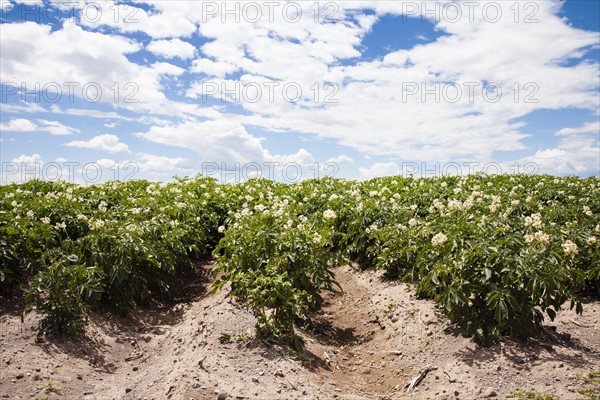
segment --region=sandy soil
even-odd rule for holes
[[[50,337],[36,344],[35,328],[39,317],[33,314],[20,321],[20,305],[0,298],[0,399],[85,399],[183,399],[188,400],[241,399],[345,399],[349,400],[402,399],[461,399],[504,398],[515,390],[530,390],[558,395],[561,399],[584,399],[577,391],[584,389],[600,390],[600,384],[573,379],[576,375],[600,370],[600,304],[597,300],[586,305],[582,317],[569,310],[561,311],[555,322],[549,322],[540,336],[524,344],[508,340],[488,348],[483,348],[462,337],[452,325],[444,324],[432,301],[417,300],[407,284],[383,281],[378,273],[343,266],[335,271],[346,294],[328,297],[324,308],[302,332],[307,348],[303,354],[295,354],[279,347],[254,340],[254,317],[229,298],[226,291],[209,294],[209,264],[196,280],[192,280],[178,303],[146,310],[138,309],[127,318],[93,313],[84,336],[72,339]],[[407,392],[405,385],[428,366],[430,370],[414,391]]]

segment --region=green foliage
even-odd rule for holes
[[[44,314],[40,331],[72,332],[82,328],[87,309],[100,307],[126,314],[132,305],[156,298],[170,298],[180,272],[212,254],[217,261],[214,286],[216,291],[230,284],[231,295],[257,315],[259,334],[300,346],[293,324],[322,307],[322,291],[340,292],[331,268],[349,259],[384,271],[387,277],[413,281],[420,296],[434,299],[450,320],[458,324],[466,335],[474,336],[482,343],[492,343],[504,335],[526,338],[536,333],[546,316],[552,319],[566,303],[582,312],[580,294],[592,291],[600,293],[600,181],[599,177],[501,176],[475,176],[420,179],[389,177],[362,182],[328,178],[289,185],[258,179],[235,185],[218,185],[214,180],[200,177],[179,179],[169,183],[153,183],[146,181],[112,182],[84,187],[72,184],[31,181],[25,184],[0,186],[0,294],[10,296],[16,286],[27,290],[27,310],[36,309]]]
[[[507,398],[512,398],[520,400],[560,400],[559,396],[552,395],[539,392],[531,391],[516,390],[507,395]]]

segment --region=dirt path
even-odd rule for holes
[[[577,375],[600,370],[600,302],[588,304],[582,317],[563,310],[540,337],[525,344],[507,341],[489,348],[481,348],[442,322],[432,302],[416,299],[404,283],[382,281],[377,273],[356,271],[348,266],[335,270],[345,293],[342,297],[328,296],[323,310],[303,333],[307,345],[305,355],[294,355],[277,347],[252,341],[255,319],[247,311],[228,298],[226,291],[214,295],[205,293],[209,281],[200,281],[180,305],[152,310],[138,310],[127,319],[93,314],[85,335],[77,340],[50,338],[42,343],[35,343],[36,316],[31,315],[21,324],[17,305],[4,302],[0,311],[0,399],[157,399],[213,400],[219,397],[229,399],[349,399],[479,399],[495,393],[497,398],[504,398],[514,390],[532,390],[559,395],[561,399],[583,399],[577,392],[583,388],[600,390],[600,385],[569,379]],[[412,393],[407,393],[404,385],[427,366],[433,368]]]

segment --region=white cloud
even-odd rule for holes
[[[102,134],[104,135],[99,135],[92,138],[88,141],[84,141],[80,140],[76,141],[72,141],[65,144],[67,146],[73,147],[84,148],[107,151],[111,153],[129,152],[128,145],[120,141],[119,137],[115,135],[109,134]]]
[[[36,153],[31,155],[26,155],[24,154],[15,158],[12,159],[12,162],[18,164],[23,164],[27,166],[33,166],[41,164],[43,164],[43,160],[42,156]]]
[[[566,136],[576,134],[593,134],[600,135],[600,120],[598,121],[590,122],[586,123],[581,126],[574,128],[564,128],[558,131],[555,135],[560,136]]]
[[[0,124],[0,129],[4,131],[21,132],[31,132],[37,130],[38,126],[29,120],[23,119],[14,119],[5,124]]]
[[[4,131],[19,132],[46,132],[55,135],[69,135],[81,132],[77,129],[66,126],[57,121],[52,121],[41,119],[36,120],[37,124],[27,119],[14,119],[5,124],[0,124],[0,129]]]
[[[283,165],[290,163],[296,163],[302,165],[308,165],[315,162],[314,158],[306,149],[300,149],[294,154],[273,154],[262,146],[263,140],[248,133],[242,124],[233,120],[219,120],[217,121],[205,121],[201,122],[189,121],[177,125],[159,126],[153,126],[146,132],[137,133],[136,136],[161,144],[181,147],[193,150],[201,156],[202,162],[209,162],[224,163],[231,166],[237,164],[273,162]]]
[[[200,58],[193,61],[190,71],[196,73],[202,73],[210,76],[214,76],[222,78],[229,74],[230,74],[238,70],[238,67],[233,64],[225,62],[215,61],[208,59],[204,58]]]
[[[186,158],[178,157],[168,157],[149,154],[145,153],[142,153],[137,156],[142,161],[138,165],[141,171],[144,172],[153,177],[165,176],[170,177],[177,174],[182,175],[194,173],[194,169],[190,160]]]
[[[326,161],[326,163],[341,164],[350,164],[354,162],[354,159],[346,155],[342,154],[341,155],[331,158]]]
[[[195,53],[195,47],[188,42],[183,41],[179,39],[170,39],[168,40],[153,40],[146,48],[151,52],[164,58],[173,58],[177,57],[181,59],[188,59],[193,57]]]
[[[359,171],[363,179],[371,179],[375,177],[382,176],[389,176],[394,175],[402,173],[401,172],[397,164],[393,162],[389,162],[387,163],[375,163],[368,168],[358,167]]]

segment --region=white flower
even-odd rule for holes
[[[223,226],[219,226],[218,228],[218,232],[221,233],[223,233],[225,231],[225,227]]]
[[[587,243],[592,244],[596,243],[597,240],[595,236],[590,236],[589,238],[588,236]]]
[[[566,240],[562,245],[564,251],[566,255],[576,255],[578,252],[578,246],[573,242],[570,240]]]
[[[90,230],[94,230],[102,228],[105,224],[106,223],[102,220],[90,220],[89,222],[88,220],[88,225],[90,229]]]
[[[64,222],[60,222],[55,225],[55,229],[59,230],[64,229],[66,228],[66,224]]]
[[[79,258],[76,254],[72,254],[68,256],[67,259],[72,262],[76,262],[80,259]]]
[[[318,244],[321,242],[322,238],[322,236],[318,233],[314,233],[313,237],[312,239],[313,243]]]
[[[461,210],[463,206],[462,203],[458,200],[453,199],[448,202],[448,209],[453,210]]]
[[[414,211],[415,210],[418,208],[417,204],[411,204],[409,208]]]
[[[415,226],[419,223],[418,222],[415,218],[411,218],[408,223],[410,227],[414,227]]]
[[[12,207],[18,207],[18,203],[17,202],[13,200],[11,204]]]
[[[527,226],[531,226],[536,228],[540,228],[542,225],[541,214],[537,213],[536,213],[529,216],[525,217],[525,225]]]
[[[31,210],[29,210],[26,214],[29,219],[30,217],[30,219],[34,217],[34,212]]]
[[[529,243],[533,242],[534,238],[534,235],[530,234],[526,234],[525,236],[524,234],[524,238],[527,243]]]
[[[50,218],[46,217],[42,217],[44,218],[41,218],[41,222],[45,224],[50,224]]]
[[[176,207],[180,209],[182,209],[186,207],[186,204],[182,202],[178,202],[177,204],[176,202]]]
[[[447,236],[442,233],[438,233],[432,238],[431,242],[433,246],[437,246],[441,245],[445,242],[447,241]]]
[[[259,211],[257,212],[261,212],[265,210],[267,208],[262,204],[258,204],[254,206],[254,210]]]
[[[337,217],[334,211],[329,209],[323,212],[323,217],[327,220],[335,219]]]
[[[548,244],[550,239],[549,235],[542,231],[538,231],[534,233],[534,239],[541,244],[544,245]]]
[[[452,191],[456,194],[461,193],[462,191],[462,189],[460,188],[456,188]]]
[[[447,187],[447,182],[442,182],[441,185],[441,187]]]
[[[337,199],[339,196],[335,194],[333,194],[329,197],[329,201],[331,201]]]

